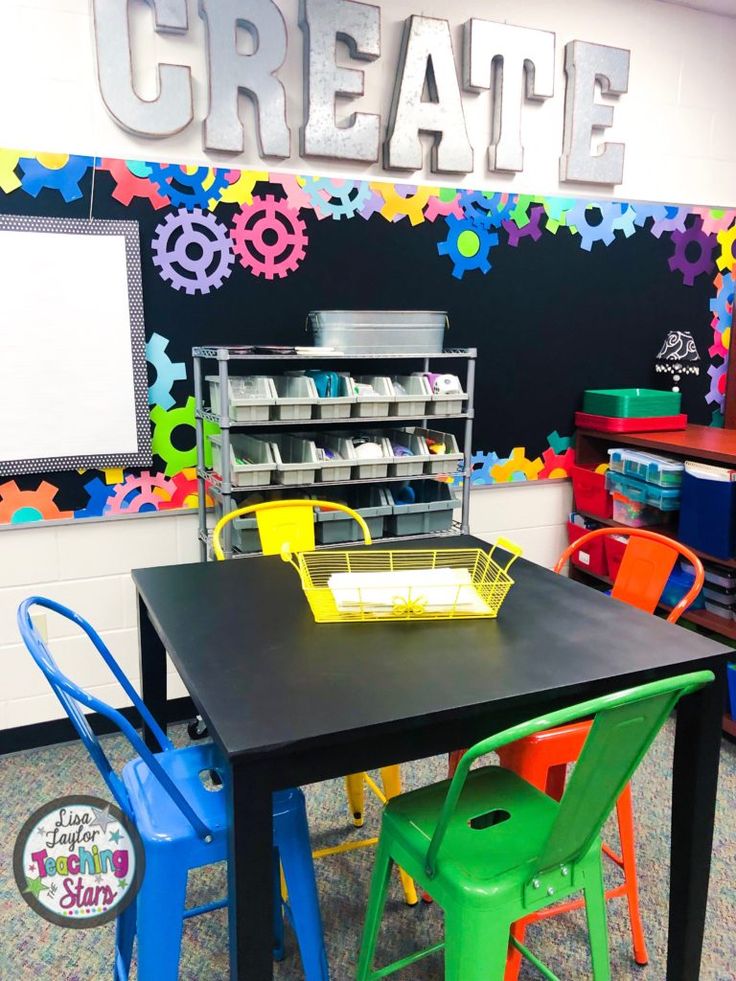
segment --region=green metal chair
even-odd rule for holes
[[[477,743],[463,755],[453,779],[391,798],[384,811],[357,973],[357,981],[375,981],[444,948],[446,981],[503,981],[510,942],[550,981],[560,981],[534,954],[509,935],[512,922],[582,890],[585,899],[594,981],[610,981],[610,972],[600,832],[619,796],[679,699],[715,680],[712,672],[702,670],[590,700],[516,726]],[[581,755],[559,803],[512,772],[492,765],[469,772],[475,759],[535,733],[591,716],[595,718]],[[396,862],[445,910],[445,941],[376,970],[372,966],[391,870]]]

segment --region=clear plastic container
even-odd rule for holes
[[[606,475],[606,486],[609,491],[621,493],[632,501],[641,502],[664,511],[678,511],[680,506],[680,488],[666,488],[627,476],[623,474],[609,470]]]
[[[621,524],[630,527],[639,527],[656,526],[664,524],[673,512],[666,512],[648,505],[645,501],[634,500],[622,494],[614,492],[612,496],[613,500],[613,520]]]
[[[271,409],[276,400],[276,391],[270,376],[232,376],[228,378],[227,395],[227,407],[230,420],[237,423],[268,420]],[[220,382],[218,376],[206,376],[210,391],[210,403],[212,412],[219,415],[222,411],[220,396]]]
[[[612,448],[608,450],[611,470],[637,478],[662,487],[677,487],[681,486],[684,467],[682,462],[652,454],[636,451],[626,448]]]

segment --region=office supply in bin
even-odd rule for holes
[[[625,417],[632,418],[660,416],[671,416],[679,414],[681,405],[681,393],[638,388],[631,389],[585,390],[583,400],[583,412],[604,416]]]
[[[328,550],[283,554],[282,558],[292,564],[299,574],[304,592],[316,622],[361,622],[495,618],[513,582],[508,570],[521,552],[519,546],[500,538],[488,553],[481,549],[381,550],[359,548],[353,551]],[[508,555],[504,561],[497,554],[497,548]]]

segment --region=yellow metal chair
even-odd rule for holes
[[[315,550],[315,535],[314,512],[318,509],[344,512],[354,519],[362,530],[365,545],[370,545],[372,541],[367,524],[358,512],[344,505],[334,502],[306,499],[293,499],[258,503],[229,512],[218,521],[213,532],[213,550],[217,560],[222,561],[225,557],[220,541],[222,531],[227,523],[245,515],[255,514],[263,555],[280,555],[285,558],[293,553]],[[355,773],[345,778],[349,812],[354,825],[360,828],[364,822],[364,790],[366,785],[382,803],[402,792],[399,765],[380,768],[383,791],[367,773]],[[313,854],[314,859],[375,845],[379,839],[374,837],[317,850]],[[407,905],[417,904],[417,895],[413,880],[403,870],[398,869]]]

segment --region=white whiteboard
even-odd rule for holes
[[[151,463],[138,235],[137,223],[0,216],[0,476],[74,468],[147,465]]]

